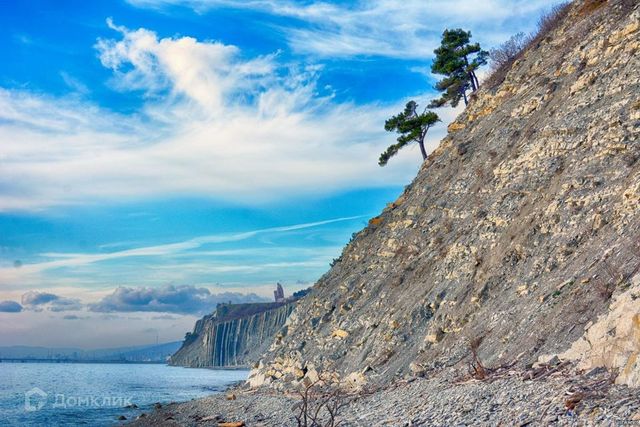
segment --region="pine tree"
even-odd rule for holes
[[[475,92],[479,87],[479,83],[476,72],[479,67],[486,64],[489,53],[481,49],[478,43],[470,44],[471,32],[460,29],[445,30],[442,36],[441,45],[434,51],[436,55],[431,68],[432,73],[446,76],[436,84],[436,89],[443,93],[441,98],[432,101],[428,107],[439,107],[449,104],[453,107],[457,106],[462,98],[467,105],[467,91]]]
[[[380,155],[379,162],[380,167],[386,165],[389,159],[398,153],[399,150],[412,142],[417,142],[420,148],[423,160],[427,158],[427,154],[424,145],[425,138],[429,129],[440,120],[437,114],[426,109],[422,113],[418,113],[418,104],[414,101],[410,101],[405,105],[405,110],[389,119],[385,123],[385,130],[390,131],[394,131],[401,135],[397,139],[397,143],[389,146],[385,152]]]

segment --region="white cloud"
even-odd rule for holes
[[[216,304],[231,301],[235,303],[244,303],[267,302],[270,301],[253,293],[249,294],[228,292],[213,294],[207,288],[184,285],[179,286],[167,285],[159,288],[141,287],[119,287],[96,303],[89,306],[89,311],[102,312],[142,312],[146,311],[172,313],[195,314],[211,313],[215,308]]]
[[[98,299],[87,303],[75,298],[67,298],[49,292],[29,291],[23,294],[21,298],[21,304],[14,301],[0,301],[0,312],[20,312],[24,310],[36,312],[47,311],[51,312],[86,311],[108,312],[115,311],[148,311],[190,313],[211,312],[217,303],[231,301],[235,303],[250,302],[265,302],[271,300],[271,293],[260,295],[253,293],[247,293],[246,290],[238,291],[223,289],[213,293],[210,286],[176,285],[167,284],[159,287],[134,286],[128,287],[121,286],[108,292]],[[271,284],[271,290],[275,285]]]
[[[22,305],[25,309],[38,311],[45,309],[55,312],[72,311],[76,311],[82,309],[82,304],[79,299],[73,298],[65,298],[52,293],[35,291],[30,291],[23,294],[21,300]]]
[[[127,116],[114,113],[77,98],[57,98],[0,88],[0,187],[0,210],[40,209],[63,204],[89,203],[101,200],[179,195],[197,195],[254,204],[302,194],[325,193],[356,188],[396,185],[408,182],[420,163],[417,153],[403,153],[383,170],[377,166],[377,156],[394,138],[382,130],[382,123],[400,106],[338,104],[331,100],[331,94],[320,94],[315,82],[319,67],[298,68],[277,63],[277,55],[244,59],[236,47],[186,37],[161,39],[147,29],[131,30],[111,24],[121,36],[116,40],[99,40],[96,46],[103,64],[114,71],[113,85],[120,90],[139,90],[144,92],[146,101],[140,113]],[[435,131],[429,143],[434,148],[439,134]]]
[[[182,5],[202,13],[214,8],[234,8],[255,10],[274,15],[288,17],[304,22],[307,26],[293,25],[284,27],[290,47],[299,52],[329,57],[364,55],[377,55],[390,57],[423,59],[431,57],[444,28],[461,27],[473,30],[481,41],[493,44],[505,39],[512,33],[531,30],[535,20],[530,18],[539,14],[542,10],[560,2],[556,0],[488,0],[484,1],[466,0],[375,0],[330,3],[321,1],[309,2],[278,0],[128,0],[131,4],[141,7],[160,8],[171,5]]]
[[[254,95],[266,86],[273,85],[273,74],[276,68],[273,56],[259,57],[249,60],[242,60],[238,58],[240,52],[237,47],[216,42],[199,42],[192,37],[170,38],[158,39],[154,32],[144,29],[132,31],[116,25],[109,19],[108,26],[122,34],[122,40],[100,39],[96,45],[102,64],[114,71],[115,75],[113,80],[115,87],[125,90],[144,90],[149,96],[164,90],[170,90],[173,96],[184,95],[200,104],[207,113],[214,115],[224,113],[225,104],[235,96]]]

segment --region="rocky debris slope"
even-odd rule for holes
[[[609,374],[600,369],[583,375],[576,375],[572,368],[538,380],[524,381],[516,374],[488,382],[473,381],[457,382],[454,372],[429,379],[420,378],[397,382],[375,393],[357,396],[345,396],[344,401],[348,403],[338,413],[336,420],[343,426],[452,426],[457,425],[492,426],[502,425],[517,426],[595,426],[640,425],[640,402],[637,398],[637,391],[626,386],[611,385]],[[238,422],[250,426],[297,426],[295,418],[300,400],[294,395],[287,395],[266,389],[256,390],[237,389],[229,392],[185,403],[168,405],[133,422],[134,426],[216,426],[223,422]]]
[[[287,303],[268,303],[220,305],[213,315],[208,315],[196,322],[193,332],[187,335],[181,347],[170,359],[169,365],[192,367],[211,367],[252,366],[269,347],[285,323],[287,318],[295,307],[295,302]]]
[[[602,367],[619,373],[616,380],[617,383],[640,386],[640,273],[632,281],[633,285],[615,298],[608,312],[600,316],[594,324],[588,326],[583,337],[574,343],[571,348],[560,356],[561,358],[580,361],[580,367],[585,370]]]
[[[469,340],[482,339],[477,354],[486,367],[507,364],[528,365],[541,356],[567,350],[599,316],[608,312],[612,299],[630,287],[632,274],[640,263],[640,12],[637,0],[574,1],[566,18],[516,62],[499,87],[481,89],[449,129],[449,134],[425,162],[414,182],[346,246],[338,263],[318,281],[311,294],[300,303],[288,321],[287,335],[273,345],[251,377],[253,386],[269,383],[276,386],[312,380],[321,372],[355,383],[382,383],[443,367],[465,365],[469,362]],[[625,350],[621,364],[628,365],[634,351]]]

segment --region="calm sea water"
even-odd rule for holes
[[[144,412],[149,412],[155,402],[166,403],[174,401],[184,401],[222,391],[233,382],[245,380],[248,374],[247,370],[215,370],[182,368],[156,364],[7,363],[0,364],[0,426],[70,426],[74,425],[109,426],[118,424],[117,417],[123,415],[130,419]],[[141,409],[126,409],[127,404],[136,404]]]

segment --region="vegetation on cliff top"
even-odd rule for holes
[[[436,56],[430,70],[435,74],[446,76],[436,84],[435,89],[443,93],[441,98],[432,101],[422,113],[418,113],[418,104],[412,100],[406,104],[404,111],[392,117],[385,122],[385,130],[398,133],[397,143],[389,146],[380,156],[378,162],[380,166],[385,166],[391,157],[395,156],[400,150],[412,142],[416,142],[419,146],[423,160],[427,159],[427,154],[424,143],[428,130],[440,120],[437,114],[427,108],[441,107],[449,104],[455,108],[462,98],[467,105],[467,90],[474,92],[480,87],[476,72],[479,67],[486,64],[489,53],[481,49],[478,43],[470,43],[472,33],[461,29],[447,30],[442,35],[441,45],[434,52]]]
[[[479,43],[471,43],[471,32],[460,29],[446,29],[443,33],[440,47],[435,50],[435,58],[430,70],[435,74],[446,76],[442,80],[438,81],[435,88],[444,94],[440,98],[432,101],[428,107],[440,107],[449,104],[455,108],[461,99],[468,103],[467,93],[470,89],[474,93],[479,87],[479,81],[476,74],[479,67],[486,64],[489,53],[481,49]]]

